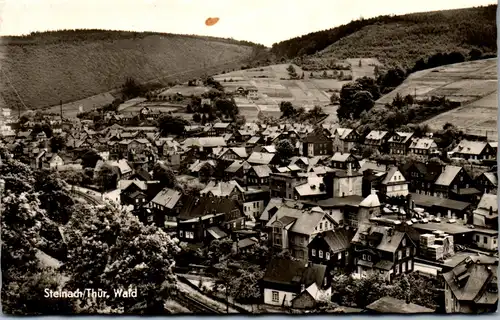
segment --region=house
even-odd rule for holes
[[[64,161],[63,160],[58,154],[53,154],[53,155],[49,161],[48,163],[50,169],[56,169],[64,165]]]
[[[408,183],[403,175],[396,166],[390,168],[383,179],[380,184],[380,193],[388,197],[407,196],[409,192],[408,189]]]
[[[433,138],[415,138],[411,143],[409,147],[409,153],[415,155],[424,160],[429,158],[433,156],[439,156],[439,150],[437,145]]]
[[[316,284],[318,289],[322,289],[328,286],[328,281],[326,271],[326,266],[322,265],[308,264],[301,261],[296,261],[283,259],[273,258],[268,265],[261,284],[263,289],[264,303],[276,306],[284,306],[288,307],[292,305],[292,300],[299,295],[313,284]]]
[[[293,309],[313,309],[317,306],[318,302],[323,301],[330,298],[332,293],[331,290],[331,286],[325,289],[321,289],[314,281],[313,283],[298,295],[291,301],[291,305]]]
[[[494,312],[497,310],[498,298],[498,281],[497,276],[498,260],[493,260],[488,257],[483,256],[481,257],[471,257],[466,259],[452,270],[443,274],[445,285],[445,307],[446,313],[481,313]]]
[[[454,166],[450,165],[446,165],[443,170],[434,183],[434,196],[453,199],[463,201],[475,202],[474,198],[481,192],[474,188],[473,187],[473,181],[463,167]]]
[[[325,186],[327,195],[330,197],[343,197],[357,195],[362,196],[362,185],[363,175],[357,171],[352,170],[348,164],[348,171],[340,170],[334,170],[325,174],[324,179]]]
[[[146,206],[151,211],[152,215],[148,217],[148,222],[152,222],[154,221],[157,226],[164,226],[166,221],[171,222],[176,221],[176,217],[180,212],[183,205],[182,197],[182,193],[176,190],[165,188],[159,192]]]
[[[220,239],[229,235],[232,231],[239,230],[243,227],[245,218],[241,212],[240,205],[232,199],[209,197],[203,197],[187,196],[183,201],[183,205],[177,218],[177,237],[182,241],[193,243],[208,243],[215,239]]]
[[[498,230],[498,209],[497,194],[483,194],[479,203],[477,207],[473,212],[473,223],[475,226],[495,229]]]
[[[390,135],[388,131],[371,130],[369,133],[365,138],[364,141],[364,145],[376,148],[377,149],[381,149],[386,146],[387,143],[390,137]]]
[[[415,206],[425,209],[425,211],[439,218],[444,217],[451,219],[461,219],[465,221],[468,219],[467,214],[468,208],[472,205],[469,202],[461,201],[438,197],[431,196],[423,194],[414,193],[410,193],[411,199]]]
[[[336,152],[342,152],[347,153],[351,151],[360,140],[360,136],[355,130],[346,128],[336,128],[333,134],[333,150]]]
[[[433,162],[426,163],[420,162],[410,162],[403,165],[400,169],[403,174],[404,174],[406,179],[410,182],[409,187],[409,192],[414,192],[420,194],[429,195],[433,195],[435,191],[435,182],[443,171],[443,167],[441,164]]]
[[[197,160],[192,164],[190,165],[188,169],[191,174],[191,175],[200,177],[201,169],[206,165],[210,166],[213,170],[215,170],[217,166],[217,165],[216,161],[212,160]]]
[[[244,189],[243,212],[250,220],[254,221],[261,215],[269,201],[269,187],[248,187],[248,186]]]
[[[498,175],[496,171],[492,172],[485,172],[480,175],[476,178],[474,182],[474,186],[475,188],[483,193],[490,193],[495,194],[497,193],[498,179]]]
[[[232,199],[236,201],[243,202],[244,198],[244,189],[235,181],[234,180],[227,182],[220,182],[210,181],[204,189],[200,191],[200,195],[204,196],[213,197],[218,197],[223,198]]]
[[[230,123],[218,122],[213,125],[213,129],[214,129],[217,136],[221,136],[227,133],[230,133],[231,129],[231,125]]]
[[[333,152],[333,147],[332,140],[326,135],[322,129],[316,129],[315,131],[307,135],[302,141],[303,146],[302,151],[304,156],[311,157],[319,155],[331,155]]]
[[[247,180],[247,174],[248,170],[253,167],[248,163],[249,162],[239,160],[235,160],[232,164],[227,167],[224,172],[224,176],[226,180],[230,180],[233,179],[245,184]]]
[[[147,185],[143,181],[127,180],[119,180],[119,189],[121,190],[120,197],[120,203],[125,206],[130,205],[136,209],[146,204],[148,195],[147,194]]]
[[[472,244],[477,248],[483,251],[498,252],[498,229],[490,229],[475,227],[473,234],[473,240]]]
[[[389,153],[391,154],[402,155],[406,155],[412,142],[413,133],[411,132],[396,132],[389,138],[388,142],[389,148]]]
[[[369,224],[361,224],[351,242],[353,247],[354,261],[356,268],[356,273],[362,276],[370,272],[375,272],[380,274],[385,280],[390,281],[395,277],[401,274],[409,273],[414,270],[414,257],[416,253],[416,245],[406,233],[395,230],[391,227],[373,225]]]
[[[435,313],[435,310],[403,300],[397,299],[389,296],[385,296],[375,301],[367,306],[368,313],[377,314],[414,314],[431,313]]]
[[[278,156],[274,153],[253,152],[247,160],[248,163],[252,165],[278,165],[280,160]]]
[[[221,160],[230,161],[241,160],[245,160],[249,157],[248,156],[246,149],[243,147],[233,147],[229,148],[225,148],[221,150],[222,151],[218,153],[217,158]]]
[[[299,157],[295,156],[290,159],[290,165],[295,165],[302,169],[302,170],[306,170],[309,166],[309,159],[306,157]]]
[[[308,177],[306,182],[296,185],[294,192],[294,200],[309,201],[315,201],[327,198],[328,196],[326,192],[326,188],[322,177]]]
[[[255,165],[257,166],[252,166],[247,172],[247,173],[246,179],[247,185],[259,185],[268,186],[269,184],[269,178],[272,173],[272,172],[271,168],[267,165]]]
[[[360,165],[357,159],[351,154],[350,153],[336,152],[331,159],[331,164],[332,168],[338,169],[347,170],[349,164],[351,165],[352,169],[356,170],[360,169]]]
[[[290,252],[293,257],[304,261],[308,261],[308,245],[314,236],[321,232],[332,230],[337,223],[327,214],[322,210],[318,208],[305,209],[291,208],[287,206],[281,206],[266,224],[269,236],[270,246],[282,250],[286,250]]]
[[[269,184],[271,197],[275,197],[287,199],[293,199],[295,192],[295,187],[306,182],[307,182],[307,175],[302,175],[295,171],[294,172],[276,173],[271,173],[269,176]]]
[[[375,171],[371,169],[367,169],[362,172],[363,176],[362,181],[362,197],[366,197],[371,194],[372,190],[378,190],[381,194],[382,192],[382,186],[381,184],[383,180],[387,177],[388,172],[384,171]]]
[[[326,265],[328,271],[334,271],[338,269],[344,269],[349,268],[352,263],[350,248],[351,246],[351,241],[355,233],[352,229],[343,227],[345,228],[338,228],[318,234],[308,245],[309,253],[309,261],[315,264],[321,264]]]
[[[453,157],[462,158],[468,160],[485,160],[496,159],[496,153],[494,149],[488,142],[482,141],[476,141],[462,140],[452,151]]]

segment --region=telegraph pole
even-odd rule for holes
[[[62,104],[62,100],[60,100],[60,114],[61,122],[63,119],[63,111]]]

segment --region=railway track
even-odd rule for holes
[[[182,292],[179,292],[176,296],[175,300],[185,307],[189,309],[194,313],[207,314],[222,314],[222,312],[193,298]]]

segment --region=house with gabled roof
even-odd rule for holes
[[[356,170],[360,169],[360,165],[357,158],[355,158],[352,154],[348,153],[339,152],[335,152],[335,153],[331,158],[331,166],[336,169],[341,169],[346,170],[348,166],[348,164],[351,164],[351,167],[355,170]]]
[[[323,177],[308,177],[304,183],[295,186],[294,195],[294,200],[309,201],[315,201],[324,199],[328,197],[323,179]]]
[[[477,207],[473,212],[473,225],[480,227],[487,227],[495,229],[498,229],[498,209],[497,194],[483,194],[479,203]]]
[[[255,165],[248,169],[247,174],[246,181],[247,185],[257,185],[268,186],[269,184],[269,178],[272,172],[272,169],[267,165]]]
[[[396,132],[388,139],[389,151],[390,154],[405,155],[408,153],[410,145],[411,145],[413,136],[413,132]]]
[[[495,194],[497,193],[498,183],[498,175],[496,171],[497,170],[489,172],[484,172],[478,176],[476,178],[474,182],[474,187],[483,193],[490,193]]]
[[[410,192],[427,195],[431,196],[435,194],[435,183],[437,179],[441,174],[445,168],[441,164],[433,162],[424,163],[422,162],[406,162],[400,169],[404,176],[405,176],[406,180],[410,182],[409,187]]]
[[[416,155],[418,157],[423,159],[427,159],[431,157],[439,155],[439,150],[437,145],[433,138],[416,138],[412,140],[412,141],[408,149],[410,154]]]
[[[326,265],[328,271],[333,271],[341,269],[346,270],[350,268],[352,264],[351,241],[354,236],[355,232],[353,229],[344,227],[338,227],[336,228],[319,234],[308,244],[309,252],[309,260],[313,263]]]
[[[243,228],[245,218],[237,201],[230,199],[214,197],[202,197],[186,196],[183,200],[183,205],[177,218],[177,237],[182,241],[193,243],[208,243],[215,239],[221,239],[227,237],[233,232]]]
[[[408,187],[408,183],[403,175],[396,166],[392,166],[389,170],[385,175],[380,183],[380,192],[386,196],[386,197],[390,197],[407,196],[409,192]]]
[[[445,285],[445,307],[446,313],[487,313],[496,311],[498,304],[498,280],[497,276],[498,266],[498,259],[493,259],[490,257],[482,256],[480,257],[471,257],[466,259],[452,270],[443,274]]]
[[[297,309],[306,306],[314,307],[314,304],[302,304],[303,300],[300,295],[307,293],[315,300],[320,298],[317,291],[326,289],[329,285],[326,269],[325,265],[307,264],[301,261],[296,261],[285,259],[273,258],[268,265],[261,284],[263,289],[264,303],[275,306],[290,307],[294,304]],[[298,300],[293,303],[294,298]]]
[[[364,145],[372,147],[379,149],[382,149],[387,143],[390,137],[389,131],[373,130],[368,133],[364,140]]]
[[[472,179],[463,167],[454,166],[450,165],[446,165],[441,173],[437,178],[435,182],[434,193],[435,196],[463,201],[467,201],[472,200],[477,197],[481,192],[473,187],[473,181]]]
[[[302,155],[304,156],[311,157],[319,155],[331,155],[333,152],[333,146],[332,141],[324,132],[322,128],[317,128],[315,131],[307,135],[302,141]]]
[[[222,150],[217,154],[217,158],[221,160],[229,161],[240,160],[246,160],[248,157],[247,151],[246,151],[245,147],[231,147],[229,148],[222,148]]]
[[[351,151],[360,140],[360,136],[355,130],[347,128],[335,128],[333,135],[333,150],[336,152],[343,152],[347,153]]]
[[[281,206],[265,225],[269,235],[270,246],[283,250],[287,250],[296,258],[303,261],[308,261],[308,245],[315,235],[321,232],[332,230],[336,224],[335,220],[319,208],[303,209],[291,208],[287,206]]]
[[[280,161],[279,157],[276,154],[272,153],[253,152],[247,160],[248,163],[252,165],[278,165]]]
[[[242,183],[246,183],[246,175],[248,171],[252,166],[247,162],[242,160],[235,160],[225,169],[224,174],[226,180],[234,179]]]
[[[145,206],[150,209],[152,214],[148,218],[148,222],[154,222],[156,225],[164,227],[166,221],[172,222],[176,221],[177,214],[179,214],[183,204],[182,197],[182,193],[176,190],[168,188],[164,188]]]
[[[386,281],[391,281],[396,277],[402,274],[411,273],[414,269],[414,258],[416,254],[416,245],[406,233],[398,231],[391,227],[368,224],[361,224],[358,229],[351,242],[353,247],[354,261],[356,269],[356,273],[362,276],[374,271],[381,275]]]
[[[462,140],[452,151],[454,157],[462,158],[469,160],[477,160],[496,159],[496,153],[489,143],[484,141],[476,141]]]
[[[213,197],[218,197],[232,199],[243,203],[244,197],[244,188],[239,185],[236,181],[232,180],[227,182],[220,181],[218,182],[214,181],[210,181],[204,189],[200,191],[200,195],[204,196]]]

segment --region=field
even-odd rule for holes
[[[279,104],[283,101],[289,101],[295,106],[299,106],[303,107],[307,110],[317,105],[324,107],[330,104],[330,97],[333,90],[340,90],[343,84],[350,81],[341,81],[334,79],[322,79],[310,78],[310,71],[303,71],[299,66],[294,65],[297,74],[300,76],[304,73],[304,79],[296,80],[291,80],[287,70],[289,64],[281,64],[245,70],[240,70],[215,76],[214,79],[220,82],[228,92],[234,92],[240,87],[246,88],[251,87],[257,88],[258,92],[258,99],[248,99],[244,97],[239,97],[235,99],[236,103],[240,109],[240,112],[246,116],[247,120],[253,119],[257,117],[258,112],[276,117],[280,115],[279,108]],[[369,66],[367,62],[378,63],[374,60],[367,60],[361,68],[358,66],[359,58],[354,61],[345,61],[345,63],[352,63],[354,79],[361,76],[373,76],[374,65]],[[314,73],[319,75],[323,72],[315,71]],[[327,72],[333,72],[333,70],[327,70]]]
[[[393,91],[378,100],[377,104],[390,103],[398,93],[403,96],[409,94],[416,95],[417,99],[429,98],[433,96],[443,96],[452,101],[460,102],[462,106],[434,117],[424,122],[434,129],[440,129],[448,122],[453,124],[459,128],[472,134],[488,135],[488,137],[496,140],[498,103],[497,58],[462,63],[425,70],[412,74],[405,82]]]
[[[156,81],[185,81],[192,77],[198,77],[205,73],[216,73],[237,68],[251,57],[254,47],[210,39],[185,36],[173,36],[151,35],[139,37],[132,34],[110,39],[100,37],[72,40],[66,36],[60,41],[40,41],[36,39],[26,44],[22,39],[9,42],[1,37],[0,52],[2,71],[0,75],[0,92],[7,107],[15,109],[24,102],[28,109],[57,108],[60,100],[66,103],[80,100],[119,88],[127,77],[132,77],[141,82]],[[49,37],[58,38],[58,32]]]
[[[111,103],[115,98],[110,92],[106,93],[100,94],[73,102],[62,104],[63,116],[68,118],[72,118],[76,117],[79,112],[80,106],[84,112],[90,111],[97,107],[100,107]],[[57,105],[50,108],[45,109],[44,112],[49,113],[60,113],[60,105]]]

